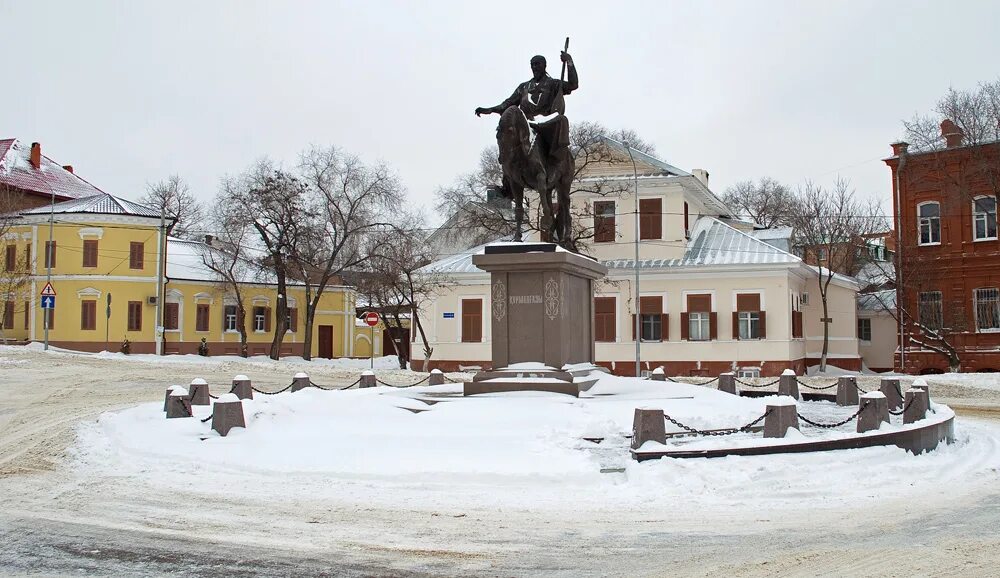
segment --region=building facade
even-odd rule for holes
[[[899,307],[903,320],[903,352],[897,352],[897,361],[909,373],[933,373],[959,369],[963,371],[1000,371],[1000,243],[997,232],[997,195],[1000,190],[1000,143],[966,144],[960,129],[947,120],[942,123],[942,134],[947,145],[943,149],[913,152],[905,142],[893,143],[893,155],[885,160],[891,171],[896,226],[901,230],[896,285]],[[955,351],[960,366],[954,367],[948,355],[942,353],[942,339]]]
[[[817,270],[775,244],[773,236],[756,237],[753,225],[737,219],[707,185],[707,172],[685,172],[647,155],[637,156],[634,176],[631,164],[611,163],[590,167],[580,178],[618,179],[627,184],[638,180],[638,199],[632,191],[613,196],[573,193],[573,203],[589,205],[577,213],[592,214],[594,237],[584,251],[610,268],[608,276],[596,285],[593,318],[596,360],[619,375],[635,374],[635,345],[639,338],[641,373],[663,366],[672,375],[713,375],[729,370],[745,376],[776,375],[788,368],[802,374],[808,365],[817,364],[822,347],[823,324]],[[429,264],[421,273],[436,278],[438,289],[421,304],[419,311],[434,350],[426,361],[415,347],[413,368],[456,369],[491,366],[489,275],[472,265],[472,255],[483,250],[479,246]],[[831,286],[829,297],[830,350],[828,363],[848,369],[861,368],[856,334],[856,281],[837,275]],[[606,145],[625,155],[622,145],[609,140]],[[635,270],[639,269],[639,295],[636,301]]]

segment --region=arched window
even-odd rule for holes
[[[984,240],[993,240],[997,239],[997,204],[996,197],[992,196],[977,197],[973,201],[973,238],[975,241]]]
[[[918,227],[919,231],[918,244],[923,245],[927,245],[940,244],[941,240],[940,227],[940,204],[937,202],[927,202],[918,205]]]

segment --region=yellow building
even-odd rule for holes
[[[17,263],[27,263],[29,279],[19,294],[8,295],[4,304],[4,336],[11,340],[43,341],[46,323],[41,294],[47,278],[48,254],[52,254],[51,283],[56,294],[55,307],[47,318],[50,345],[84,351],[118,350],[127,338],[132,353],[196,353],[203,338],[211,354],[240,354],[240,338],[237,328],[237,299],[201,258],[211,248],[203,243],[170,238],[163,243],[158,211],[105,193],[54,204],[50,245],[50,207],[40,207],[22,211],[16,223],[0,242],[4,244],[4,254],[14,253]],[[312,357],[354,356],[356,292],[349,286],[328,286],[319,303],[313,328]],[[248,351],[252,356],[269,353],[277,292],[266,273],[255,272],[239,285],[246,316]],[[289,285],[290,326],[282,345],[282,355],[302,355],[305,336],[305,291],[302,285]],[[162,297],[162,323],[156,323],[158,295]],[[164,263],[163,286],[158,289],[158,263]],[[160,247],[165,245],[165,258],[161,258]]]

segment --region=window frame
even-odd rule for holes
[[[917,204],[917,223],[918,227],[917,234],[917,246],[937,246],[941,245],[942,230],[941,223],[941,203],[938,201],[926,201]],[[938,213],[936,217],[925,217],[921,215],[922,207],[933,205],[938,207]],[[925,225],[924,220],[927,219],[928,234],[929,242],[923,242],[923,229]],[[931,226],[936,223],[937,240],[933,240],[933,233],[935,229]]]
[[[267,307],[256,305],[252,309],[253,327],[252,331],[255,333],[266,333]]]
[[[98,240],[94,239],[83,239],[83,245],[82,268],[98,268],[98,261],[99,249]]]
[[[738,323],[738,334],[740,340],[757,340],[761,339],[760,334],[760,311],[737,311]]]
[[[234,304],[232,305],[224,305],[223,311],[224,325],[224,333],[239,333],[238,325],[239,307]],[[232,312],[230,315],[230,307]]]
[[[618,299],[617,295],[594,295],[594,313],[595,321],[594,335],[595,343],[614,343],[619,340],[618,329]],[[598,339],[598,327],[603,327],[598,322],[597,299],[608,299],[612,300],[613,306],[612,310],[610,314],[612,322],[610,326],[612,335],[610,339]],[[607,315],[607,313],[603,313],[600,315]],[[607,337],[607,335],[602,335],[602,337]]]
[[[703,311],[698,311],[694,312],[688,312],[688,341],[702,341],[706,342],[711,341],[711,312]],[[696,326],[696,322],[699,329],[698,334],[703,327],[704,331],[704,337],[694,338],[695,332],[693,330]]]
[[[81,331],[92,331],[96,330],[96,322],[97,300],[88,299],[86,300],[81,300]]]
[[[195,303],[196,317],[195,332],[200,333],[206,333],[210,331],[211,319],[211,306],[207,303]]]
[[[973,242],[992,241],[998,240],[997,205],[997,200],[995,196],[985,195],[976,196],[972,201],[972,234]],[[985,233],[989,233],[990,216],[990,211],[980,212],[977,211],[977,204],[982,199],[987,199],[993,201],[992,219],[993,231],[993,236],[977,237],[977,230],[979,216],[983,217]]]
[[[994,287],[982,287],[973,289],[973,308],[975,315],[977,333],[1000,333],[1000,288]],[[979,295],[981,291],[991,291],[995,293],[993,297],[994,309],[993,316],[996,323],[995,327],[982,328],[980,321],[981,303]]]
[[[857,337],[860,341],[868,343],[872,342],[872,327],[871,323],[872,319],[868,317],[857,317]],[[867,332],[867,339],[865,336],[865,331],[862,326],[866,326]]]
[[[461,324],[459,328],[459,341],[462,343],[480,343],[485,342],[486,336],[484,321],[484,314],[486,302],[485,298],[478,296],[461,296],[459,304]],[[473,339],[475,334],[466,335],[465,326],[467,317],[471,319],[478,316],[478,339]],[[471,302],[474,301],[479,301],[479,313],[466,313],[466,302]]]
[[[12,243],[6,244],[5,253],[5,272],[13,272],[17,270],[17,245]]]
[[[744,368],[739,368],[737,371],[736,377],[742,379],[755,379],[760,378],[760,367],[746,367]]]
[[[943,310],[943,293],[940,291],[926,291],[918,293],[918,322],[921,326],[921,332],[923,327],[927,327],[934,331],[939,331],[944,327]],[[926,309],[925,303],[930,304],[937,303],[937,317],[938,325],[935,327],[930,324],[925,322],[924,317]],[[934,300],[929,299],[925,300],[923,295],[937,295],[938,299]]]
[[[129,269],[134,270],[144,270],[144,262],[145,242],[131,241],[129,247],[130,247],[129,254]]]
[[[594,243],[614,243],[617,239],[617,201],[602,199],[593,201],[592,205],[594,228]],[[598,205],[610,205],[611,209],[610,215],[603,214],[598,212]],[[605,228],[601,228],[606,219],[609,223]]]
[[[132,332],[142,332],[142,301],[127,301],[127,331]],[[134,310],[135,315],[132,314]]]
[[[181,306],[179,302],[175,301],[168,301],[164,303],[163,312],[163,318],[161,321],[164,332],[179,332],[181,325]],[[174,312],[173,319],[168,312],[173,308]],[[173,325],[168,327],[167,320],[170,319]]]
[[[664,197],[660,196],[639,198],[639,240],[663,240],[663,215]],[[649,203],[653,202],[658,203],[658,211],[644,212],[642,207],[644,202]]]

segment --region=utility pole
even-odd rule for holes
[[[50,207],[49,230],[49,240],[46,249],[46,261],[47,275],[46,277],[47,285],[51,283],[52,269],[52,263],[54,259],[53,234],[54,230],[54,211],[55,197],[54,190],[50,187],[51,200]],[[54,317],[54,308],[44,309],[43,315],[44,333],[44,345],[43,349],[47,351],[49,348],[49,321],[50,315]]]
[[[639,194],[636,165],[632,153],[630,145],[625,143],[626,148],[633,166],[634,188],[635,252],[634,274],[635,292],[635,324],[634,328],[635,334],[635,376],[640,378],[640,362],[641,356],[640,352],[641,336],[641,314],[639,280],[639,244],[640,230],[639,207]]]
[[[161,205],[161,212],[158,239],[157,270],[157,279],[155,313],[154,328],[155,355],[162,355],[163,347],[161,335],[163,336],[162,318],[163,300],[163,282],[165,263],[165,236],[164,232],[165,224],[165,201]]]

